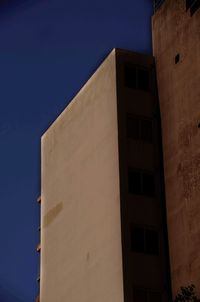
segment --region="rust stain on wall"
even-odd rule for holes
[[[197,155],[190,159],[188,159],[179,163],[177,170],[178,176],[182,178],[183,192],[183,197],[187,199],[191,199],[193,193],[200,189],[199,187],[200,179],[200,154],[197,154]]]
[[[63,203],[61,202],[59,203],[47,212],[47,213],[44,217],[43,226],[46,227],[50,225],[56,218],[59,215],[63,208]]]
[[[185,148],[189,147],[194,136],[198,133],[198,129],[196,125],[190,124],[183,127],[184,128],[179,131],[179,137],[178,139],[179,143],[179,147],[181,148]]]

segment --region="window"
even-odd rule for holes
[[[151,255],[158,255],[159,253],[159,240],[158,231],[155,230],[150,228],[136,226],[132,226],[131,229],[131,251],[139,253],[143,253]]]
[[[178,63],[180,59],[180,55],[178,53],[175,57],[175,64],[177,64]]]
[[[127,116],[127,136],[130,138],[137,140],[139,140],[141,136],[140,133],[140,120],[138,118],[130,117],[132,116]]]
[[[147,68],[136,66],[130,64],[126,64],[124,69],[125,77],[125,86],[129,88],[143,90],[145,91],[149,90],[149,71]]]
[[[156,292],[149,292],[148,296],[149,296],[148,302],[161,302],[162,301],[162,297],[160,293]]]
[[[144,119],[146,120],[141,120],[141,138],[142,140],[152,142],[152,121],[150,120]]]
[[[132,168],[129,168],[128,173],[128,189],[130,194],[143,195],[151,197],[154,197],[155,195],[155,181],[154,176],[151,172],[141,171],[136,170]]]
[[[127,115],[126,123],[128,124],[126,125],[127,131],[127,137],[136,140],[142,140],[148,142],[152,142],[153,138],[153,136],[152,121],[149,119],[147,119],[140,117],[135,116]]]
[[[137,71],[138,81],[138,89],[147,91],[149,88],[149,74],[148,70],[142,69],[140,67]]]
[[[131,231],[131,250],[136,252],[143,253],[145,252],[145,248],[144,235],[144,229],[142,228],[137,227],[133,227]]]
[[[153,291],[152,291],[148,289],[140,288],[142,289],[134,288],[133,289],[133,302],[161,302],[162,300],[161,294],[159,292]]]
[[[190,9],[190,11],[191,17],[200,7],[200,0],[196,0],[193,4]]]
[[[134,289],[133,292],[133,302],[148,302],[148,300],[147,291],[144,289]]]
[[[152,174],[148,173],[142,173],[142,190],[144,195],[150,196],[154,196],[155,194],[155,187],[154,178]]]
[[[150,254],[157,255],[159,250],[158,241],[158,236],[157,231],[149,229],[146,229],[145,232],[145,249],[146,253]]]
[[[187,10],[191,7],[195,0],[186,0],[186,10]]]
[[[129,170],[128,175],[128,183],[129,193],[134,194],[141,195],[142,193],[142,189],[141,174],[140,172],[132,170]]]
[[[125,65],[125,85],[129,88],[137,89],[137,70],[135,66],[131,66]]]

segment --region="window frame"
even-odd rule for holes
[[[127,113],[126,116],[126,134],[127,138],[136,141],[141,141],[145,143],[152,144],[153,144],[154,140],[153,129],[154,129],[153,124],[153,119],[150,117],[141,116],[132,114],[131,113]],[[138,138],[135,138],[128,134],[132,131],[129,131],[129,126],[128,122],[130,119],[130,121],[132,120],[138,122],[138,127],[139,131],[138,134]],[[143,133],[144,127],[144,122],[146,122],[150,123],[151,130],[150,128],[151,138],[149,139],[144,139],[144,131]]]
[[[128,193],[132,195],[136,195],[143,196],[150,198],[155,198],[156,196],[156,174],[152,171],[145,170],[129,166],[128,169]],[[129,176],[131,172],[135,173],[139,173],[140,177],[140,192],[142,193],[137,193],[131,192],[130,188],[131,186],[130,180],[130,176]],[[144,182],[143,175],[147,174],[150,175],[153,177],[154,186],[153,190],[155,192],[151,195],[152,194],[145,194],[144,189]]]
[[[150,302],[151,301],[150,296],[152,294],[158,294],[160,297],[160,301],[164,300],[163,299],[162,296],[162,292],[157,289],[148,288],[144,287],[140,287],[133,285],[132,288],[132,295],[133,299],[131,300],[134,302],[138,302],[134,300],[134,292],[138,291],[139,292],[140,290],[141,294],[143,292],[146,296],[146,302]]]
[[[145,225],[135,224],[133,222],[130,226],[130,249],[132,253],[145,254],[143,255],[154,256],[159,257],[160,255],[160,244],[161,240],[160,237],[160,230],[158,227],[150,225]],[[132,249],[133,244],[132,243],[132,233],[134,229],[139,229],[143,230],[143,243],[144,249],[143,251],[139,251]],[[151,253],[147,252],[146,237],[146,231],[153,231],[157,233],[157,245],[158,251],[155,253]]]
[[[151,77],[150,75],[151,71],[151,67],[146,66],[137,64],[135,64],[132,62],[125,62],[124,65],[124,86],[129,89],[137,90],[145,92],[148,92],[152,90],[151,83]],[[140,88],[139,81],[139,70],[146,71],[148,75],[148,88],[146,89]],[[128,75],[126,72],[127,69],[132,70],[130,69],[135,69],[135,87],[130,86],[132,85],[126,84],[130,81],[128,79]]]

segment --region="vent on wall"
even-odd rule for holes
[[[190,9],[190,11],[191,17],[200,7],[200,0],[186,0],[186,10]]]

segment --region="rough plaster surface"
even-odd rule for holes
[[[119,179],[118,141],[117,118],[116,83],[115,50],[113,51],[64,111],[42,137],[42,184],[41,223],[41,302],[112,302],[123,302],[123,284],[121,238]]]
[[[200,294],[200,255],[199,251],[200,245],[200,130],[198,126],[200,119],[200,18],[200,9],[191,18],[189,10],[186,13],[185,1],[179,0],[166,0],[159,10],[155,14],[152,21],[153,29],[153,49],[156,61],[157,75],[161,113],[163,140],[164,162],[166,194],[170,256],[173,293],[176,294],[180,287],[194,282]],[[175,64],[175,57],[178,52],[180,56],[179,64]]]

